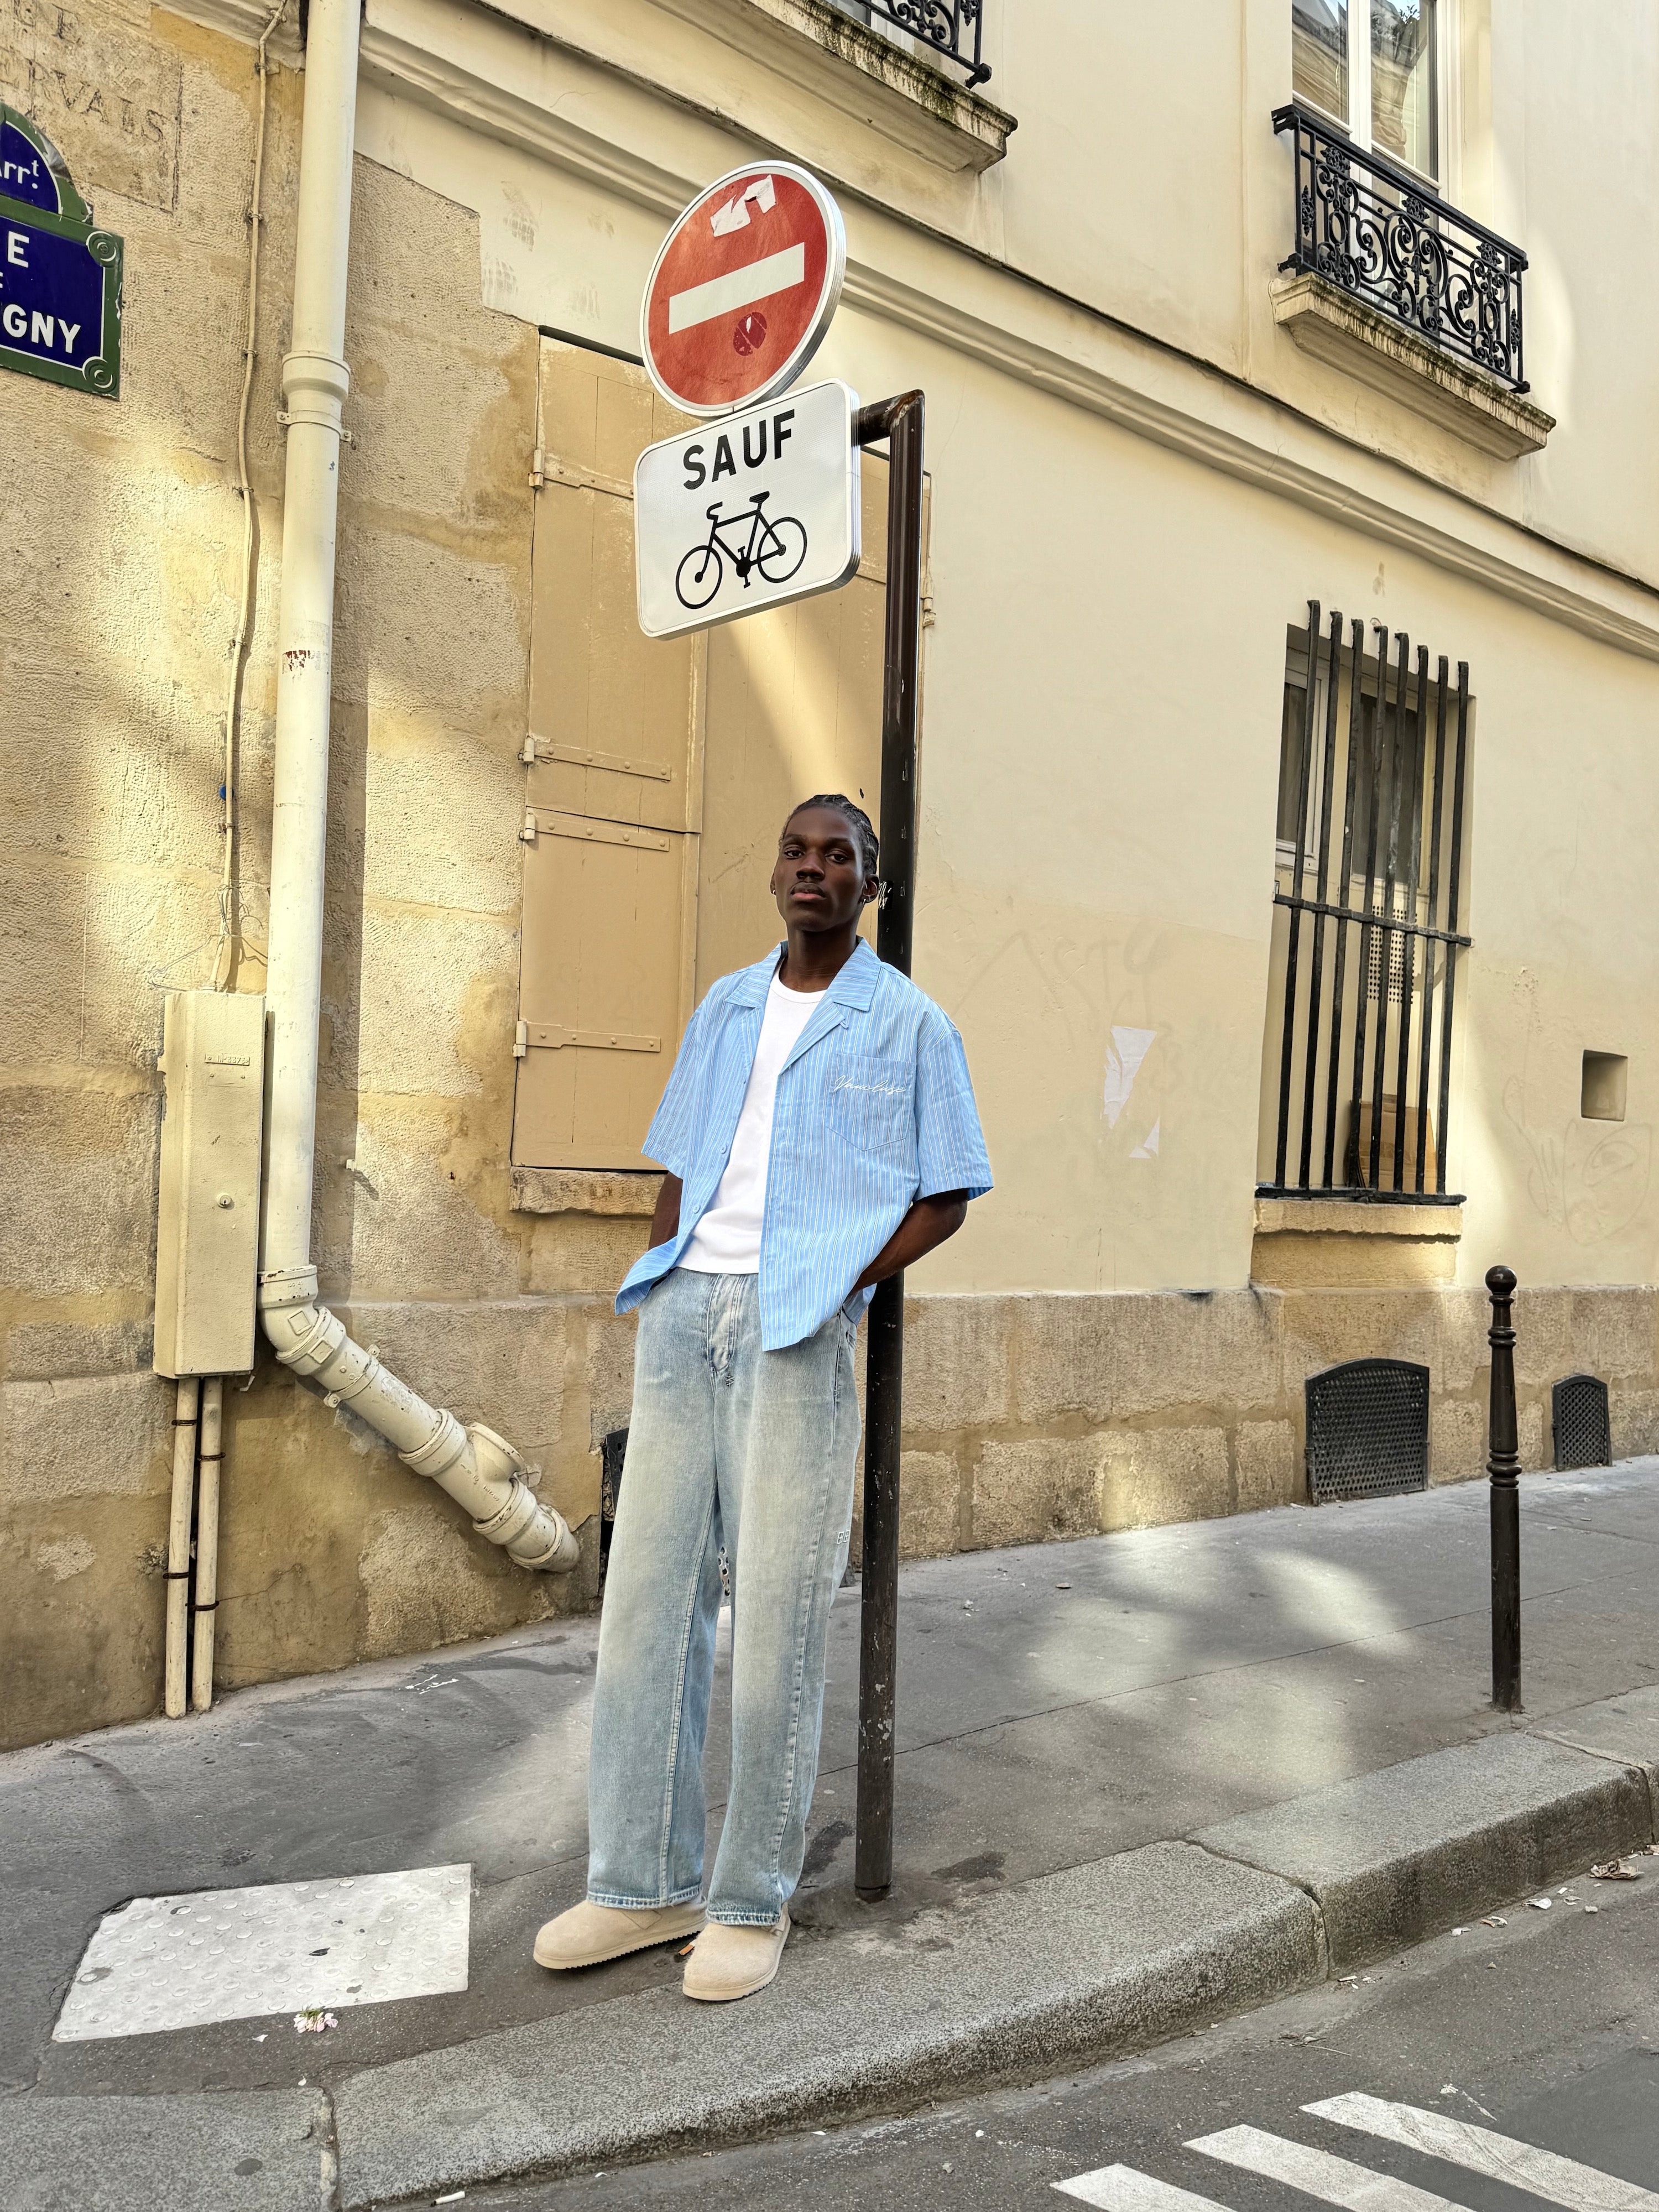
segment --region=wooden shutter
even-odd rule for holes
[[[641,1167],[641,1146],[693,1003],[718,976],[759,958],[782,931],[768,886],[779,831],[791,806],[817,790],[842,790],[878,817],[887,464],[863,459],[863,565],[844,589],[675,641],[647,640],[636,623],[631,471],[641,447],[685,426],[636,367],[558,342],[544,341],[540,387],[541,475],[535,521],[519,1053],[513,1156],[516,1164],[606,1169]]]
[[[640,1168],[642,1142],[692,1003],[703,640],[650,641],[638,629],[634,576],[632,471],[638,451],[685,423],[656,396],[641,368],[571,345],[544,342],[540,386],[540,473],[534,536],[521,976],[513,1158],[525,1165]]]
[[[887,464],[866,455],[862,479],[862,558],[859,574],[844,588],[726,625],[708,634],[704,813],[696,971],[699,995],[720,975],[755,960],[781,937],[782,925],[768,887],[780,830],[793,805],[817,791],[842,791],[878,823],[885,562]],[[876,908],[867,908],[863,930],[873,941]]]

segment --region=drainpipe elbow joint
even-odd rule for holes
[[[470,1425],[465,1433],[481,1477],[493,1486],[506,1485],[501,1504],[494,1513],[474,1521],[475,1530],[503,1548],[517,1564],[532,1571],[564,1573],[579,1565],[580,1548],[567,1522],[556,1510],[537,1498],[527,1479],[535,1474],[509,1442],[482,1423]]]
[[[347,1338],[344,1326],[337,1316],[317,1304],[318,1285],[314,1267],[306,1267],[270,1272],[261,1277],[259,1293],[260,1320],[280,1362],[304,1376],[313,1377],[331,1363]]]

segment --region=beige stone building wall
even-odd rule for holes
[[[1421,1363],[1431,1372],[1430,1481],[1470,1480],[1485,1470],[1489,1309],[1484,1292],[1464,1291],[1285,1291],[1257,1285],[1231,1291],[927,1297],[908,1302],[902,1544],[908,1557],[1033,1542],[1306,1502],[1304,1384],[1309,1376],[1349,1358],[1385,1357]],[[1615,1457],[1650,1451],[1659,1443],[1658,1296],[1650,1289],[1521,1292],[1516,1310],[1520,1452],[1526,1469],[1551,1465],[1549,1385],[1565,1373],[1589,1370],[1609,1381]]]
[[[173,1390],[149,1372],[162,994],[208,981],[216,952],[224,692],[242,524],[233,478],[256,85],[248,44],[163,12],[92,7],[52,11],[78,56],[95,58],[107,109],[143,84],[167,125],[167,155],[143,176],[96,126],[38,104],[102,222],[127,240],[124,383],[118,405],[0,377],[9,524],[22,557],[0,614],[6,917],[0,944],[4,1176],[0,1474],[3,1741],[25,1741],[147,1712],[157,1705]],[[537,333],[482,306],[477,226],[471,212],[363,159],[357,163],[349,321],[354,440],[343,466],[316,1244],[325,1290],[419,1389],[513,1435],[573,1522],[591,1522],[598,1498],[592,1436],[626,1406],[626,1375],[604,1303],[560,1294],[605,1277],[616,1241],[604,1218],[539,1224],[514,1212],[507,1155],[511,1113]],[[593,1560],[568,1582],[531,1577],[506,1561],[370,1436],[263,1359],[249,1391],[228,1390],[219,1680],[235,1685],[490,1632],[592,1598]],[[238,984],[261,988],[282,477],[276,379],[286,337],[300,83],[291,39],[271,81],[261,340],[251,429],[259,542],[258,617],[246,681],[241,769],[246,937]]]
[[[1547,1462],[1548,1386],[1586,1368],[1612,1391],[1613,1443],[1625,1454],[1659,1447],[1659,308],[1604,281],[1621,254],[1634,265],[1656,194],[1652,27],[1627,7],[1577,43],[1547,3],[1457,9],[1464,125],[1449,188],[1534,259],[1528,297],[1534,398],[1559,419],[1545,452],[1500,462],[1337,368],[1310,359],[1273,321],[1289,175],[1267,118],[1288,88],[1288,0],[1227,0],[1201,13],[988,0],[989,90],[1018,121],[918,99],[817,0],[548,0],[517,21],[465,0],[368,0],[356,166],[314,1247],[325,1295],[416,1389],[510,1435],[580,1531],[584,1564],[563,1583],[527,1577],[471,1534],[449,1503],[262,1356],[251,1389],[228,1392],[220,1680],[241,1684],[490,1632],[592,1601],[601,1438],[627,1419],[632,1325],[611,1314],[614,1285],[643,1243],[651,1181],[511,1169],[539,326],[631,350],[639,289],[670,212],[757,145],[787,147],[840,190],[849,222],[848,293],[819,366],[870,398],[919,382],[927,392],[933,482],[916,973],[963,1029],[998,1189],[913,1277],[903,1542],[909,1554],[1084,1533],[1296,1501],[1310,1372],[1358,1354],[1431,1368],[1437,1480],[1480,1473],[1485,1389],[1481,1276],[1494,1259],[1513,1265],[1521,1296],[1522,1454]],[[100,222],[126,238],[126,327],[118,405],[0,375],[10,561],[0,599],[0,1738],[21,1741],[155,1710],[173,1394],[149,1371],[163,990],[204,982],[213,965],[222,729],[243,515],[233,485],[253,122],[258,93],[243,0],[191,0],[201,23],[134,0],[20,1],[0,38],[0,97],[31,109],[62,145]],[[1465,1208],[1436,1235],[1317,1233],[1260,1211],[1255,1200],[1285,631],[1312,596],[1468,658],[1474,672],[1468,920],[1451,1178]],[[300,54],[286,26],[274,42],[261,333],[252,418],[258,613],[243,695],[243,988],[259,988],[281,536],[276,372],[287,339]],[[1629,1115],[1609,1153],[1577,1113],[1583,1048],[1631,1060]],[[1103,1110],[1115,1025],[1156,1030],[1127,1108]]]

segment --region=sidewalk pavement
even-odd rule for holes
[[[1659,1459],[1522,1480],[1524,1716],[1491,1710],[1486,1485],[1317,1510],[1301,1509],[914,1564],[902,1576],[895,1887],[884,1904],[861,1905],[851,1889],[859,1597],[850,1587],[835,1607],[823,1761],[793,1937],[772,1988],[731,2008],[686,2004],[672,1949],[567,1978],[544,1975],[528,1956],[537,1924],[582,1894],[586,1722],[598,1624],[565,1621],[437,1655],[230,1695],[210,1715],[108,1731],[0,1759],[6,1996],[0,2038],[0,2201],[35,2212],[283,2212],[387,2204],[516,2172],[568,2172],[885,2108],[1134,2049],[1329,1977],[1654,1838],[1659,1778]],[[101,1915],[134,1897],[470,1865],[471,1951],[465,1990],[340,2008],[325,2033],[296,2034],[291,2012],[83,2041],[52,2040],[53,2024]],[[726,1762],[723,1721],[710,1729],[711,1780]]]

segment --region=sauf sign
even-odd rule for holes
[[[788,600],[838,587],[855,574],[860,558],[860,477],[852,434],[855,398],[845,383],[829,380],[646,449],[636,464],[635,478],[640,621],[647,634],[660,637],[731,619]]]
[[[122,240],[96,228],[59,154],[34,125],[9,108],[0,105],[0,367],[114,398],[119,391]]]
[[[781,164],[747,167],[720,179],[682,216],[661,248],[647,288],[641,320],[644,362],[656,386],[676,407],[708,418],[706,426],[646,448],[635,469],[638,617],[646,634],[660,638],[708,626],[846,584],[860,560],[860,477],[853,431],[857,395],[839,380],[793,389],[829,326],[845,273],[845,241],[838,210],[821,185],[805,171]]]

